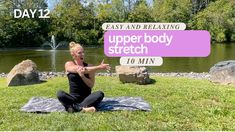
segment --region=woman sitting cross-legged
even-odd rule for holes
[[[79,44],[74,42],[69,43],[70,49],[70,53],[74,60],[73,61],[69,61],[65,63],[65,71],[66,71],[69,82],[69,94],[61,90],[57,92],[57,95],[58,99],[68,112],[81,112],[79,111],[88,112],[94,112],[96,111],[96,107],[102,100],[104,96],[104,93],[100,91],[95,92],[91,93],[93,87],[95,82],[95,72],[98,70],[110,70],[110,68],[109,64],[104,64],[103,61],[100,65],[96,66],[91,66],[84,62],[84,51],[83,47]]]

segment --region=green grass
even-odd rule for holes
[[[69,114],[65,112],[61,113],[57,112],[48,114],[40,114],[19,112],[19,110],[32,96],[40,96],[57,98],[55,95],[57,90],[62,89],[68,92],[68,83],[66,78],[57,78],[51,79],[46,82],[40,84],[16,87],[6,87],[6,80],[2,78],[0,80],[0,130],[235,130],[235,86],[226,86],[213,84],[206,80],[196,80],[184,78],[164,77],[154,77],[157,83],[148,85],[124,84],[120,83],[117,77],[97,77],[94,91],[99,90],[104,91],[106,97],[123,96],[140,96],[150,103],[152,110],[151,112],[135,111],[113,111],[109,112],[81,113]]]

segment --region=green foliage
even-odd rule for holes
[[[214,2],[218,0],[192,0],[193,8],[193,14],[195,14],[200,11],[206,8],[210,2]]]
[[[125,19],[125,7],[123,1],[124,0],[112,0],[111,9],[112,18],[114,22],[117,21],[124,21]]]
[[[47,6],[44,2],[44,0],[33,0],[17,1],[13,1],[7,0],[1,3],[0,14],[0,47],[26,47],[39,46],[44,42],[46,37],[47,37],[48,28],[46,28],[49,24],[48,20],[41,19],[35,18],[36,19],[18,18],[20,19],[13,18],[13,9],[39,9],[37,8],[43,9],[47,8]]]
[[[215,2],[213,2],[204,10],[196,15],[189,24],[189,26],[193,29],[197,29],[208,30],[210,33],[212,37],[212,40],[214,40],[218,42],[229,41],[233,40],[232,39],[232,34],[234,34],[235,32],[235,4],[233,0],[219,0]]]
[[[99,4],[98,6],[97,13],[97,19],[101,22],[121,22],[125,21],[127,15],[125,11],[126,9],[123,2],[125,1],[121,0],[112,0],[112,3],[103,4]]]
[[[153,9],[153,13],[152,13],[155,20],[155,21],[162,22],[182,22],[187,23],[190,19],[192,15],[192,4],[190,0],[176,0],[178,1],[172,0],[155,0],[154,2]]]
[[[153,77],[157,83],[148,85],[125,84],[121,83],[117,77],[96,77],[96,83],[93,91],[100,90],[104,92],[106,97],[131,96],[140,96],[149,103],[152,109],[152,112],[136,111],[114,111],[90,113],[77,113],[71,114],[64,112],[57,112],[45,114],[29,113],[21,112],[20,108],[27,103],[28,100],[33,97],[47,97],[56,98],[56,92],[61,89],[68,92],[68,82],[66,78],[56,78],[50,79],[43,83],[34,85],[11,87],[6,87],[6,80],[0,77],[0,105],[1,109],[0,114],[0,130],[10,131],[45,130],[53,131],[54,130],[60,131],[89,130],[87,131],[96,130],[139,130],[150,131],[165,130],[169,131],[176,130],[194,130],[199,131],[214,130],[218,131],[235,130],[235,91],[234,86],[228,86],[216,85],[206,80],[199,80],[174,77]]]
[[[143,1],[139,2],[139,3],[135,5],[134,9],[130,12],[128,19],[131,22],[153,22],[153,19],[151,14],[152,10],[153,9],[149,8],[146,2],[147,1]]]
[[[92,45],[96,44],[98,38],[98,34],[96,30],[94,29],[95,23],[95,19],[93,15],[93,11],[92,7],[88,8],[84,8],[79,1],[63,0],[55,9],[52,14],[52,30],[50,34],[55,34],[53,35],[59,36],[59,39],[65,39],[69,41],[76,41],[85,45]]]
[[[13,9],[36,9],[34,8],[46,9],[47,5],[44,0],[6,0],[4,1],[0,1],[0,47],[37,47],[42,45],[45,41],[49,41],[51,35],[55,35],[57,41],[76,41],[84,45],[103,45],[103,30],[101,29],[101,25],[106,22],[183,22],[187,24],[187,28],[198,30],[208,30],[211,34],[213,40],[218,42],[229,41],[235,41],[235,7],[234,0],[177,0],[179,1],[171,0],[154,0],[153,5],[147,4],[147,0],[104,0],[89,2],[87,4],[87,0],[60,0],[60,1],[51,12],[50,19],[40,19],[36,18],[32,19],[13,19]]]
[[[111,4],[99,4],[98,7],[97,12],[98,12],[97,16],[96,16],[98,20],[102,23],[103,22],[112,22],[112,21],[111,6],[112,8]]]

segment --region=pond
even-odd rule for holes
[[[14,66],[23,60],[29,59],[33,61],[37,64],[39,71],[64,71],[64,65],[67,60],[72,60],[68,49],[61,50],[63,49],[52,51],[54,50],[34,49],[0,49],[0,73],[5,72],[3,73],[8,73]],[[208,72],[210,68],[216,63],[221,61],[230,60],[235,60],[235,43],[233,44],[213,44],[211,47],[211,54],[207,57],[202,57],[198,58],[194,57],[187,58],[177,57],[171,57],[163,58],[163,65],[154,67],[146,67],[152,72]],[[94,65],[98,65],[104,58],[105,63],[109,63],[112,67],[113,72],[116,65],[119,65],[119,58],[113,57],[107,57],[104,55],[103,48],[99,48],[85,47],[85,57],[86,55],[85,61]]]

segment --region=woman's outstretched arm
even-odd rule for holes
[[[103,60],[100,65],[96,66],[91,66],[85,67],[85,72],[83,73],[93,73],[97,71],[98,70],[110,70],[110,68],[109,64],[105,64]],[[81,66],[75,65],[72,61],[68,61],[67,63],[66,61],[65,68],[66,72],[77,73],[78,69],[81,67],[83,66]]]

